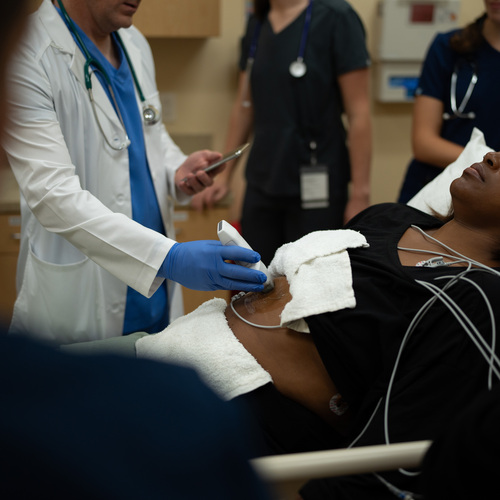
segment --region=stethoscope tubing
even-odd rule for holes
[[[477,73],[474,64],[473,67],[473,73],[465,94],[459,106],[457,106],[457,84],[459,67],[456,65],[452,74],[450,86],[450,103],[452,114],[448,113],[443,113],[443,119],[448,120],[457,118],[474,119],[476,115],[472,112],[465,113],[464,111],[471,97],[478,79]]]
[[[71,32],[75,37],[78,44],[84,55],[85,59],[84,72],[85,84],[94,112],[97,118],[97,113],[93,96],[91,75],[94,71],[99,71],[107,84],[110,96],[117,114],[125,133],[125,141],[118,146],[113,145],[108,139],[102,128],[98,118],[97,119],[99,128],[109,146],[113,149],[119,151],[127,147],[130,143],[125,127],[123,119],[116,100],[109,76],[104,68],[90,53],[80,35],[73,21],[68,14],[61,0],[58,0],[58,4]],[[114,32],[117,41],[122,49],[131,73],[140,100],[143,106],[142,112],[143,120],[146,125],[155,125],[160,119],[160,113],[155,107],[147,103],[143,93],[130,57],[121,37],[118,32]]]

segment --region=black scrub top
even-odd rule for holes
[[[306,16],[305,10],[290,24],[278,33],[274,33],[268,19],[263,22],[258,33],[255,59],[251,72],[251,88],[254,113],[254,139],[246,170],[246,177],[249,184],[269,195],[286,196],[299,196],[299,167],[310,162],[309,142],[314,139],[317,143],[318,162],[329,166],[330,178],[330,192],[334,194],[336,185],[343,190],[349,181],[350,169],[346,143],[346,134],[341,117],[343,110],[341,94],[337,79],[341,74],[368,67],[370,62],[365,42],[365,32],[361,20],[351,6],[343,0],[314,0],[312,8],[312,16],[305,47],[304,60],[307,66],[307,74],[298,79],[289,74],[289,65],[297,59]],[[252,15],[248,22],[246,34],[242,42],[241,69],[245,70],[251,45],[256,36],[258,21]]]
[[[436,438],[446,427],[449,421],[477,396],[488,389],[489,364],[454,316],[440,300],[435,301],[421,318],[412,334],[406,336],[410,324],[422,308],[433,295],[416,280],[428,283],[442,289],[450,278],[465,272],[465,267],[423,267],[403,266],[400,262],[396,245],[412,223],[423,229],[436,228],[442,224],[437,219],[408,206],[397,204],[383,204],[370,207],[353,218],[345,227],[361,232],[367,239],[370,247],[349,250],[357,307],[306,318],[324,365],[342,396],[351,406],[355,418],[346,443],[352,443],[358,436],[357,446],[402,442]],[[492,323],[499,324],[498,296],[499,276],[476,269],[450,288],[447,293],[488,344],[492,342]],[[356,498],[391,499],[394,495],[372,475],[325,479],[310,483],[301,494],[305,500],[325,498],[346,499]],[[382,474],[399,488],[419,492],[421,488],[419,476],[409,477],[396,471]],[[385,416],[387,416],[387,437],[385,433]],[[493,309],[491,317],[487,301]],[[488,299],[483,299],[480,288]],[[497,341],[496,354],[500,352]]]

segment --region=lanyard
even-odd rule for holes
[[[307,71],[307,68],[304,59],[305,49],[307,38],[309,31],[312,14],[312,8],[313,0],[310,0],[307,8],[305,20],[300,42],[299,51],[297,59],[290,64],[289,70],[291,75],[296,78],[299,78],[305,75]]]

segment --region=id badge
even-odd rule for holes
[[[300,168],[300,177],[301,199],[302,209],[329,208],[329,178],[328,167],[324,165],[315,164],[317,165],[305,165]]]

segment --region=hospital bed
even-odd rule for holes
[[[310,480],[327,477],[342,476],[386,471],[401,468],[415,468],[419,466],[431,442],[427,441],[417,441],[395,444],[359,447],[348,449],[339,449],[261,457],[252,460],[252,464],[258,474],[270,487],[275,496],[274,500],[295,500],[298,491],[303,484]],[[124,337],[120,337],[97,341],[61,346],[62,350],[79,354],[117,354],[135,357],[135,342],[147,333],[138,332]]]
[[[270,487],[275,500],[296,500],[299,488],[308,481],[312,479],[360,474],[393,470],[400,468],[418,468],[422,461],[432,441],[416,441],[386,445],[367,446],[348,449],[339,449],[263,457],[252,460],[252,465],[258,474]]]

